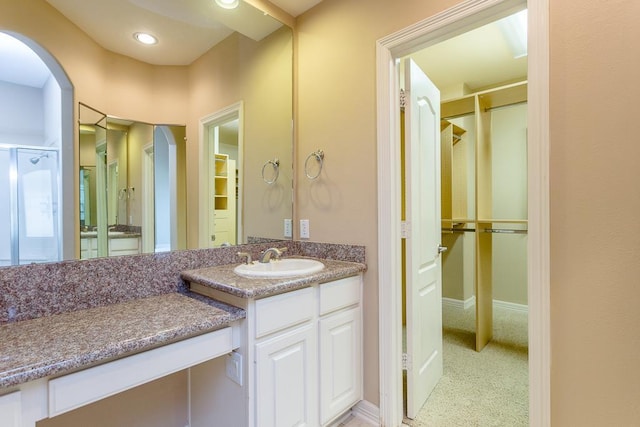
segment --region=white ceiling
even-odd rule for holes
[[[496,21],[427,48],[410,56],[430,78],[437,87],[441,90],[443,99],[450,98],[449,94],[458,91],[463,84],[467,86],[469,90],[474,91],[505,82],[510,82],[527,78],[527,56],[515,59],[508,41],[501,30],[502,22]],[[459,92],[457,96],[463,95]]]
[[[99,44],[109,50],[121,54],[155,65],[188,65],[218,43],[235,31],[258,41],[280,27],[281,23],[245,2],[241,2],[238,8],[230,10],[217,6],[213,0],[83,0],[45,0],[73,22]],[[146,32],[158,37],[158,44],[151,46],[140,45],[132,36],[137,32]]]
[[[282,9],[294,17],[298,16],[310,9],[321,2],[323,0],[270,0],[270,2]]]

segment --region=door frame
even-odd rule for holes
[[[400,157],[399,88],[396,64],[398,59],[427,46],[437,43],[503,16],[528,4],[528,140],[533,143],[528,144],[528,216],[529,224],[528,243],[529,365],[529,422],[531,426],[550,426],[550,294],[549,191],[549,0],[466,0],[440,13],[378,40],[376,46],[377,89],[378,215],[378,266],[380,397],[380,421],[383,426],[398,426],[403,418],[403,404],[401,358],[402,348],[401,242],[400,223]]]
[[[155,160],[154,155],[154,143],[153,141],[143,146],[141,155],[142,159],[142,196],[143,200],[142,207],[142,253],[154,253],[156,244],[155,221],[155,193],[154,164]],[[148,207],[153,205],[153,210]]]
[[[209,143],[209,129],[212,125],[221,124],[230,120],[237,118],[239,122],[238,135],[238,155],[237,164],[240,170],[238,178],[238,205],[236,215],[236,235],[244,237],[241,220],[243,213],[243,187],[244,163],[243,159],[244,155],[244,114],[243,101],[239,101],[204,117],[199,120],[199,198],[201,202],[199,204],[199,247],[209,247],[210,243],[209,216],[209,201],[211,192],[211,188],[209,176],[210,172],[210,156],[212,155]]]

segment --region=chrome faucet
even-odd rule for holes
[[[283,252],[284,252],[288,249],[285,247],[281,248],[277,248],[273,247],[265,250],[260,254],[262,255],[260,261],[262,263],[266,263],[270,262],[271,258],[274,257],[275,259],[279,259]]]

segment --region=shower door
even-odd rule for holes
[[[35,148],[0,147],[0,200],[6,201],[0,208],[0,265],[13,265],[57,261],[61,259],[61,241],[59,234],[59,172],[58,151]]]

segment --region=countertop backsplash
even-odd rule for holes
[[[249,252],[256,260],[260,252],[270,247],[288,247],[285,256],[305,256],[335,260],[365,263],[365,249],[361,246],[286,240],[274,242],[207,249],[186,250],[161,253],[45,263],[0,268],[0,324],[30,319],[67,312],[125,302],[134,299],[175,292],[183,293],[188,290],[179,275],[182,271],[212,266],[239,263],[240,259],[237,255],[238,251]]]

